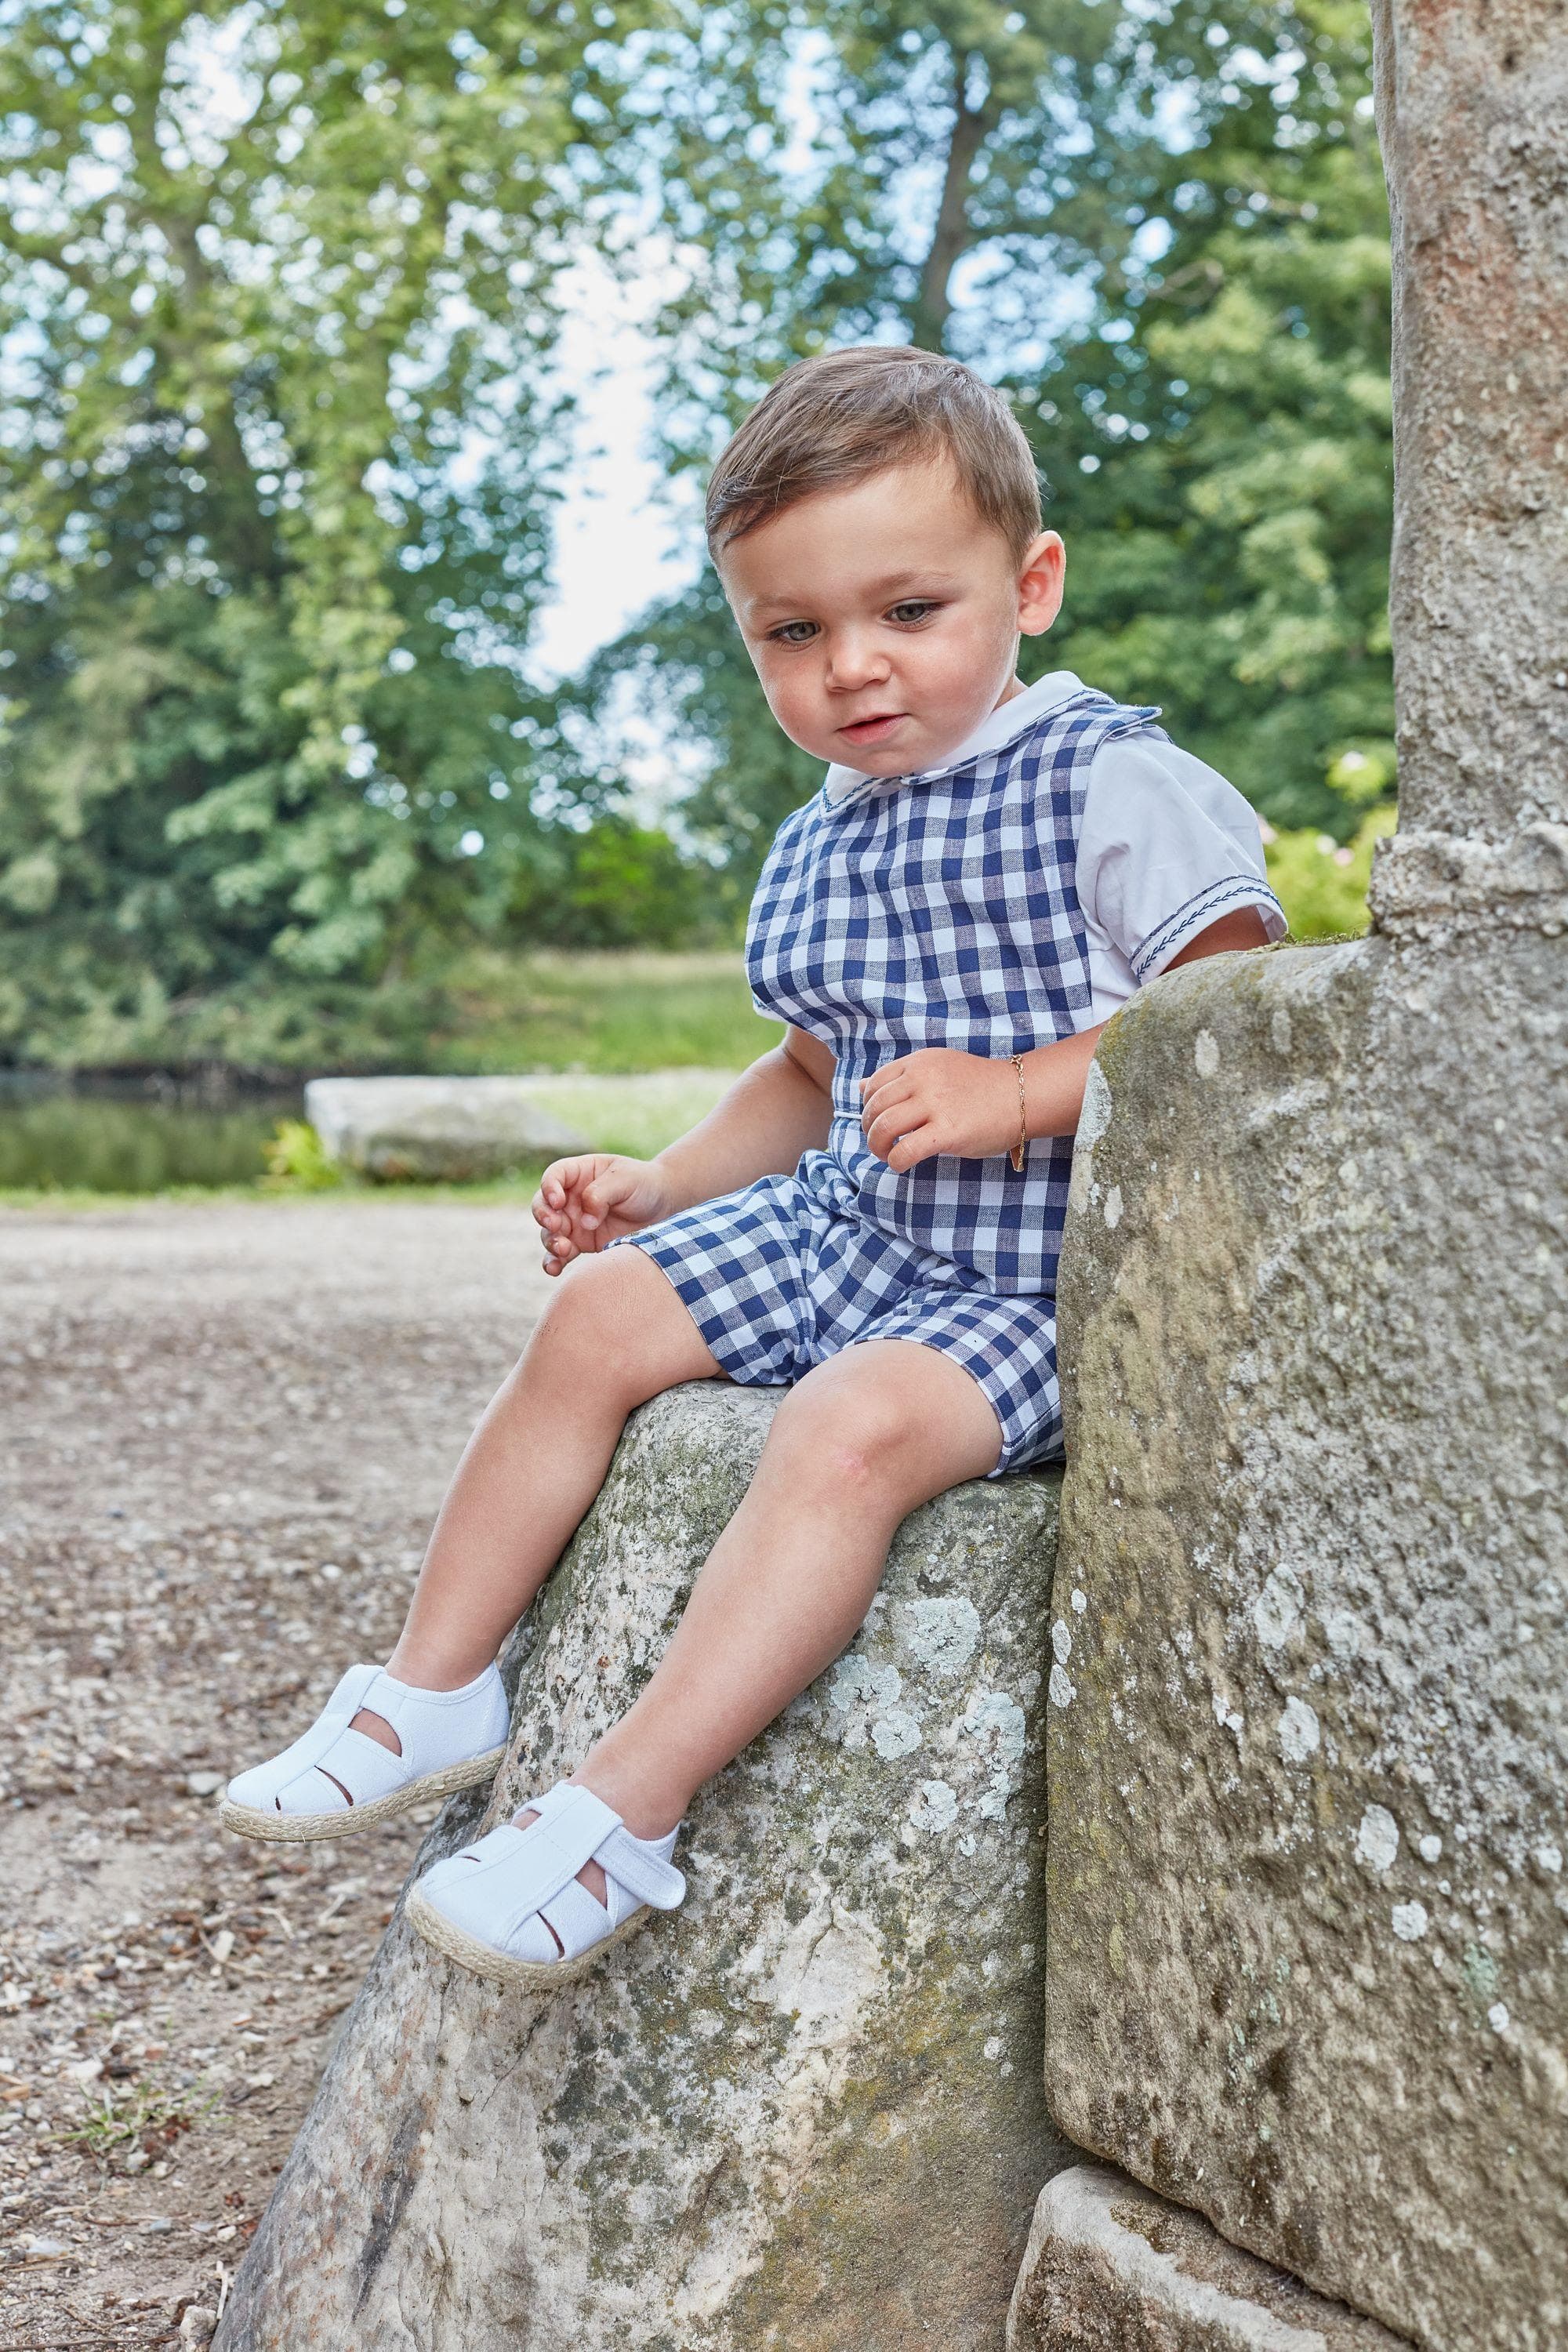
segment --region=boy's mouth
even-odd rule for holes
[[[877,715],[846,724],[837,731],[851,744],[860,746],[876,743],[890,733],[907,715],[900,710]]]

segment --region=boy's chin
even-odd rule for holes
[[[956,732],[947,730],[940,733],[913,727],[903,728],[885,741],[841,749],[833,755],[839,764],[867,775],[891,777],[936,770],[973,733],[978,719]]]

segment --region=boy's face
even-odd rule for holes
[[[814,755],[874,775],[895,776],[935,767],[997,706],[1020,690],[1015,669],[1018,636],[1047,630],[1060,606],[1065,552],[1056,533],[1043,533],[1017,562],[1000,531],[980,520],[945,462],[895,466],[845,489],[818,493],[754,527],[721,554],[721,576],[773,715],[791,740]]]

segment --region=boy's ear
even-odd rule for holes
[[[1039,534],[1025,551],[1018,578],[1018,628],[1024,635],[1037,635],[1047,631],[1058,616],[1062,604],[1065,575],[1065,546],[1059,535],[1051,530]]]

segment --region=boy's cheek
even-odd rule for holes
[[[798,748],[828,761],[837,756],[833,744],[833,725],[824,708],[824,698],[792,680],[787,688],[771,682],[765,671],[758,671],[769,708],[776,723]]]

